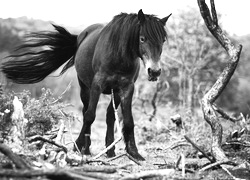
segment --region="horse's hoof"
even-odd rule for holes
[[[111,158],[116,156],[115,152],[110,150],[108,151],[107,151],[106,155],[107,153],[107,157]]]
[[[81,154],[86,155],[91,155],[90,150],[88,149],[83,148],[81,152]]]
[[[134,153],[129,153],[128,151],[129,156],[130,155],[135,159],[139,161],[145,161],[145,157],[144,159],[138,152]]]

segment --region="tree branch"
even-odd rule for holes
[[[200,12],[208,29],[217,40],[228,53],[230,58],[228,63],[212,87],[203,97],[201,102],[205,120],[208,122],[211,127],[212,131],[212,153],[216,160],[223,161],[228,159],[225,154],[221,148],[222,134],[222,127],[219,121],[213,106],[214,101],[218,98],[225,88],[233,75],[239,61],[242,48],[242,45],[235,46],[222,30],[218,24],[217,14],[215,8],[214,0],[210,0],[212,14],[212,18],[208,7],[206,4],[205,0],[198,0],[198,4],[200,9]]]

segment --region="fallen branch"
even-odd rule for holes
[[[217,14],[215,9],[214,0],[210,0],[211,8],[211,15],[209,9],[205,1],[206,0],[198,0],[198,4],[200,9],[200,12],[208,29],[217,40],[228,53],[230,57],[230,59],[227,65],[212,87],[204,96],[201,101],[204,118],[210,126],[212,130],[212,144],[211,151],[217,161],[226,161],[228,160],[225,154],[221,148],[222,134],[223,130],[213,106],[214,102],[218,98],[225,88],[233,75],[239,61],[242,48],[242,45],[235,46],[222,30],[218,24]]]
[[[107,160],[109,162],[117,159],[121,157],[126,156],[126,153],[124,153],[119,155],[118,155],[114,157]]]
[[[185,135],[184,134],[185,139],[190,143],[191,143],[193,147],[204,155],[204,157],[206,157],[210,162],[214,163],[215,161],[216,160],[212,159],[199,147],[189,138]]]
[[[128,153],[124,153],[122,154],[109,159],[108,162],[112,161],[116,159],[120,158],[124,156],[126,156],[132,161],[138,165],[141,166],[141,163],[134,158],[130,155]]]
[[[58,179],[63,180],[89,180],[108,179],[106,180],[111,179],[110,177],[103,173],[104,174],[99,174],[95,172],[94,173],[90,172],[75,172],[68,169],[64,169],[46,170],[15,170],[3,169],[5,170],[0,169],[0,177],[15,178],[15,177],[22,178],[43,177],[54,180]]]
[[[224,164],[230,165],[234,165],[235,167],[236,164],[230,161],[217,161],[219,162],[215,162],[206,166],[199,170],[199,172],[205,171],[217,166]]]
[[[37,141],[41,141],[49,143],[56,146],[60,148],[65,152],[67,153],[68,152],[67,148],[63,145],[57,143],[53,140],[50,140],[43,137],[39,135],[35,135],[35,136],[30,137],[28,141],[30,143]]]
[[[205,166],[205,165],[210,163],[210,161],[205,158],[200,159],[196,158],[185,158],[185,163],[187,167],[195,167],[200,168]],[[164,166],[171,167],[172,167],[176,169],[180,169],[179,166],[179,165],[181,161],[181,157],[180,155],[178,159],[174,164],[174,160],[172,159],[164,159],[165,163],[160,164],[156,163],[152,164],[155,165],[156,165],[160,167],[166,167]],[[178,167],[177,165],[178,163]]]
[[[1,152],[11,160],[15,165],[17,169],[31,169],[29,165],[17,155],[13,152],[12,151],[10,148],[3,144],[0,144],[0,152]]]
[[[110,173],[115,173],[117,171],[118,167],[112,166],[98,166],[86,165],[82,165],[82,166],[70,168],[73,170],[78,171],[91,172],[95,172]]]

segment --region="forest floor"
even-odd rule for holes
[[[206,122],[198,118],[193,118],[185,113],[181,114],[184,121],[184,129],[178,129],[171,121],[169,117],[164,113],[167,111],[159,110],[158,117],[149,122],[147,116],[137,109],[134,110],[135,128],[135,136],[139,152],[146,160],[142,162],[133,161],[125,154],[123,141],[117,142],[115,151],[118,158],[111,160],[104,154],[97,161],[87,162],[83,165],[87,165],[94,168],[107,167],[114,167],[116,171],[106,174],[100,174],[96,173],[93,178],[89,177],[84,179],[174,179],[246,179],[250,179],[250,167],[248,166],[250,162],[250,151],[249,147],[246,143],[249,139],[247,133],[238,139],[238,145],[224,144],[223,148],[228,156],[229,160],[239,164],[238,166],[228,166],[227,171],[217,166],[207,170],[201,170],[207,165],[211,163],[205,157],[201,157],[199,153],[183,136],[186,136],[193,140],[203,151],[209,154],[210,150],[211,132]],[[103,106],[97,112],[97,117],[92,126],[92,131],[91,140],[92,138],[91,150],[92,156],[84,157],[89,160],[105,148],[105,136],[106,132],[105,113]],[[15,177],[10,178],[6,176],[1,175],[7,166],[8,158],[0,153],[0,179],[70,179],[57,177],[45,176]],[[240,128],[233,123],[223,120],[224,131],[223,142],[225,142],[233,130],[240,130]],[[29,161],[38,161],[37,151],[26,154],[20,156]],[[73,138],[76,139],[81,127],[81,122],[77,122],[71,127],[73,132]],[[71,152],[73,145],[69,143],[72,138],[68,131],[64,136],[66,146]],[[79,170],[82,165],[75,166],[69,165],[62,167],[54,166],[57,169],[68,169]],[[170,114],[174,115],[174,109]],[[76,177],[71,179],[80,179]],[[195,116],[200,117],[200,115]]]

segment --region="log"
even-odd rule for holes
[[[10,148],[3,144],[0,144],[0,152],[1,152],[11,160],[15,165],[17,169],[31,169],[29,165],[17,155],[13,152]]]

